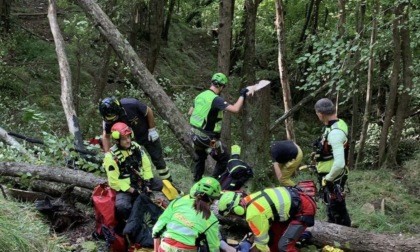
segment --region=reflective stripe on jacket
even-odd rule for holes
[[[169,238],[190,246],[195,246],[196,239],[200,233],[205,232],[210,250],[212,252],[219,251],[220,242],[218,236],[218,223],[213,223],[218,221],[214,214],[212,212],[208,220],[204,219],[202,213],[197,213],[193,206],[195,199],[191,199],[187,197],[183,197],[171,202],[171,204],[167,207],[154,226],[152,233],[153,237]]]
[[[289,191],[284,187],[277,187],[275,188],[270,188],[251,194],[244,199],[247,204],[246,213],[246,219],[255,237],[254,241],[258,249],[264,252],[269,251],[269,247],[267,245],[269,238],[268,232],[270,227],[270,221],[276,218],[273,213],[269,201],[263,196],[260,195],[265,192],[266,194],[271,200],[278,214],[279,221],[282,222],[289,220],[290,216],[291,202],[291,197]]]
[[[345,135],[344,139],[342,141],[342,145],[345,150],[347,147],[348,126],[347,125],[343,120],[339,119],[339,120],[333,123],[333,124],[326,127],[322,136],[322,140],[323,146],[326,146],[327,150],[325,150],[325,152],[329,152],[329,156],[333,154],[333,149],[331,145],[330,132],[333,130],[341,130]],[[319,161],[317,164],[317,169],[318,173],[326,173],[330,172],[334,162],[334,158],[331,159],[326,161]]]
[[[131,180],[129,175],[124,173],[129,172],[127,171],[123,172],[120,168],[120,165],[125,163],[126,159],[133,155],[136,149],[140,151],[141,157],[141,161],[137,162],[142,166],[137,168],[141,177],[146,180],[153,178],[153,175],[150,160],[140,146],[136,142],[132,142],[129,150],[124,150],[118,149],[117,145],[111,146],[111,151],[105,154],[103,165],[106,171],[108,179],[109,186],[113,189],[117,191],[127,191],[131,186]]]
[[[223,115],[223,111],[218,111],[216,116],[211,116],[212,105],[213,101],[218,95],[211,90],[206,90],[197,96],[194,101],[194,109],[192,114],[190,118],[190,124],[195,127],[207,131],[219,133],[221,132]]]

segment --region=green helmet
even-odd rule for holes
[[[190,190],[189,194],[191,198],[194,198],[195,196],[195,194],[197,190],[198,182],[196,183],[194,183]]]
[[[216,73],[212,76],[211,81],[212,83],[216,85],[221,85],[226,86],[228,84],[228,80],[226,76],[222,73]]]
[[[241,198],[239,194],[240,193],[238,193],[231,191],[227,191],[223,193],[219,201],[218,210],[219,208],[219,214],[223,216],[227,216],[235,207],[239,206]]]
[[[220,195],[221,190],[221,186],[218,180],[212,177],[204,177],[194,185],[191,189],[191,190],[195,187],[196,189],[194,195],[195,197],[195,195],[203,193],[207,195],[211,198],[214,199],[219,197]],[[191,196],[191,192],[190,190],[190,194]]]

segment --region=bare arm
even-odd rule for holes
[[[155,126],[154,115],[152,109],[149,107],[147,107],[146,117],[147,119],[149,129],[154,128]]]
[[[240,96],[234,105],[228,105],[225,110],[233,113],[238,113],[241,109],[243,105],[244,101],[244,98],[241,96]]]
[[[110,139],[110,134],[107,134],[104,130],[102,136],[102,140],[103,148],[105,153],[108,152],[109,152],[111,146]]]
[[[281,169],[281,164],[277,163],[279,162],[274,162],[273,165],[274,170],[277,178],[280,183],[281,183],[282,174]]]

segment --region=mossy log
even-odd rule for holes
[[[83,188],[92,190],[98,184],[106,182],[106,178],[102,178],[96,175],[80,170],[76,170],[63,167],[56,167],[36,165],[18,163],[4,162],[0,162],[0,176],[5,176],[20,177],[24,174],[29,175],[26,179],[42,180],[67,184],[72,185]]]

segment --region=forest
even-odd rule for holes
[[[166,160],[173,171],[174,181],[185,192],[192,186],[193,151],[191,144],[188,111],[196,95],[208,88],[212,74],[220,72],[228,76],[229,83],[222,95],[228,102],[235,103],[241,89],[263,80],[270,80],[270,85],[247,98],[241,113],[234,115],[224,114],[222,140],[229,146],[236,144],[242,146],[242,156],[254,169],[254,178],[248,186],[253,191],[277,184],[269,155],[269,144],[274,140],[292,139],[301,146],[304,154],[304,164],[309,164],[314,141],[321,133],[322,125],[315,116],[314,105],[319,98],[328,97],[336,104],[339,117],[349,124],[349,181],[352,191],[350,207],[361,233],[365,232],[413,235],[418,233],[420,202],[418,198],[420,161],[420,43],[420,2],[405,0],[311,0],[307,1],[257,0],[155,0],[111,1],[95,0],[0,0],[0,110],[0,182],[5,188],[45,191],[57,197],[65,190],[65,185],[81,186],[85,203],[96,182],[106,178],[102,165],[103,154],[98,146],[88,142],[102,135],[102,120],[97,104],[105,97],[131,97],[141,100],[153,109]],[[413,251],[420,248],[420,238],[392,244],[396,239],[386,238],[391,244],[363,245],[365,249],[343,245],[340,237],[334,237],[335,241],[324,242],[353,251]],[[76,182],[67,170],[87,173],[86,180]],[[302,171],[294,180],[313,179],[312,175]],[[29,242],[27,246],[41,246],[33,250],[51,251],[42,245]],[[369,217],[364,206],[369,202],[375,210]],[[215,161],[207,159],[207,171],[210,175]],[[14,247],[21,251],[30,251],[30,247],[24,248]],[[67,179],[62,181],[54,176],[58,174]],[[56,183],[47,189],[46,181]]]

